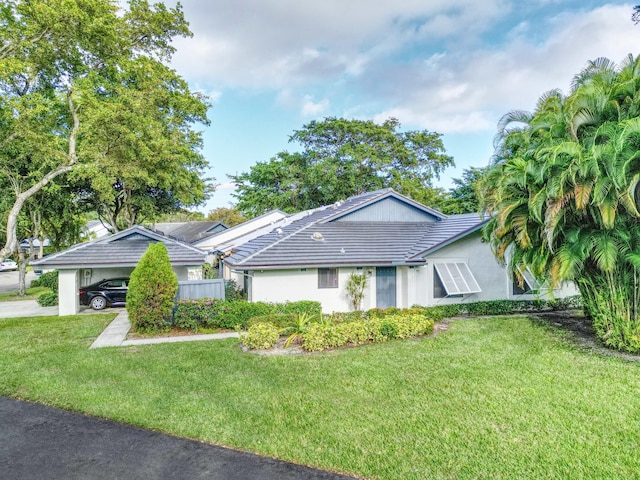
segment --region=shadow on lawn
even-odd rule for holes
[[[549,312],[530,314],[531,318],[549,327],[567,334],[568,338],[577,348],[590,351],[598,354],[615,357],[634,362],[640,362],[640,355],[610,349],[605,346],[596,336],[589,319],[584,316],[580,310],[568,310],[567,311]]]

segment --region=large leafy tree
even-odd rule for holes
[[[220,207],[214,209],[210,211],[206,217],[206,220],[213,221],[217,221],[222,222],[225,226],[230,227],[240,224],[246,221],[248,219],[242,215],[237,208],[233,207],[230,208],[226,207]]]
[[[152,5],[145,0],[130,0],[126,10],[120,12],[116,0],[0,0],[0,174],[12,190],[14,201],[7,217],[6,240],[0,256],[17,250],[16,223],[24,204],[52,180],[71,171],[84,171],[96,192],[99,186],[93,180],[102,175],[110,180],[118,176],[112,170],[129,168],[148,172],[130,175],[162,192],[162,199],[190,183],[192,196],[176,194],[183,203],[202,201],[202,189],[194,180],[204,161],[198,155],[199,137],[191,128],[194,123],[206,121],[206,105],[201,98],[191,93],[180,77],[164,65],[174,51],[171,42],[172,37],[191,35],[179,4],[171,10],[160,3]],[[170,168],[180,167],[178,173],[166,174],[165,165]],[[128,184],[136,184],[126,175],[120,175]],[[161,153],[156,164],[152,166],[154,155]]]
[[[470,167],[462,172],[462,178],[456,178],[452,179],[454,186],[449,192],[451,205],[447,213],[471,213],[480,211],[480,203],[478,189],[480,181],[487,170],[487,168]]]
[[[482,187],[484,208],[492,217],[485,230],[498,258],[508,263],[517,278],[526,267],[540,280],[548,280],[553,285],[566,281],[574,281],[581,292],[586,312],[591,318],[597,334],[609,347],[640,352],[640,214],[638,210],[638,184],[640,180],[640,59],[630,56],[619,66],[604,58],[591,62],[574,79],[571,92],[566,96],[555,90],[542,96],[533,112],[511,112],[503,117],[500,126],[494,165],[487,174]]]
[[[425,131],[401,131],[399,122],[392,118],[381,124],[362,120],[349,120],[331,117],[320,121],[313,121],[294,132],[289,140],[301,145],[303,151],[294,153],[281,152],[269,161],[256,164],[247,172],[230,177],[237,185],[237,208],[246,215],[255,216],[276,207],[289,213],[328,204],[367,191],[390,187],[419,201],[431,202],[435,195],[432,183],[447,166],[453,165],[453,157],[447,156],[439,133]]]

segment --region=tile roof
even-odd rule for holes
[[[299,213],[288,218],[288,222],[263,235],[233,249],[233,254],[224,261],[235,269],[278,269],[298,267],[341,266],[409,265],[423,263],[425,255],[480,228],[484,222],[477,214],[468,214],[447,216],[405,197],[390,189],[385,189],[352,197],[343,202]],[[365,221],[341,222],[336,220],[354,211],[371,205],[384,198],[393,197],[423,211],[437,221],[385,222]]]
[[[192,243],[193,245],[203,249],[220,251],[224,252],[235,245],[245,243],[250,240],[269,232],[270,230],[278,226],[289,216],[277,208],[266,213],[237,225],[228,228],[222,231],[216,232]]]
[[[171,263],[175,266],[189,266],[203,264],[206,256],[205,252],[188,244],[168,237],[140,226],[135,226],[110,236],[89,242],[78,244],[66,250],[49,255],[39,260],[31,262],[31,265],[57,269],[74,268],[127,267],[135,266],[146,251],[149,244],[159,242],[165,243]]]
[[[206,237],[227,229],[223,223],[218,221],[192,221],[190,222],[181,222],[155,223],[153,229],[156,231],[187,243],[193,243]]]

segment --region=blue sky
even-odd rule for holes
[[[464,168],[489,164],[497,121],[508,111],[519,109],[531,110],[541,94],[555,87],[567,92],[572,78],[589,60],[604,56],[618,62],[629,54],[640,55],[640,28],[630,20],[634,3],[592,1],[428,0],[182,0],[182,5],[195,37],[177,40],[173,66],[189,83],[192,89],[209,95],[213,105],[209,113],[212,124],[204,130],[204,154],[211,167],[208,175],[216,178],[217,190],[201,211],[206,212],[234,201],[228,175],[250,170],[251,165],[271,158],[281,151],[297,149],[287,141],[292,132],[312,120],[332,116],[380,121],[395,116],[405,129],[441,132],[448,153],[453,156],[457,167],[446,170],[437,184],[449,189],[452,178],[459,178]]]

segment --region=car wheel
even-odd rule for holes
[[[107,302],[105,298],[101,296],[96,296],[94,297],[93,297],[90,303],[91,307],[95,310],[99,310],[103,309],[107,306]]]

